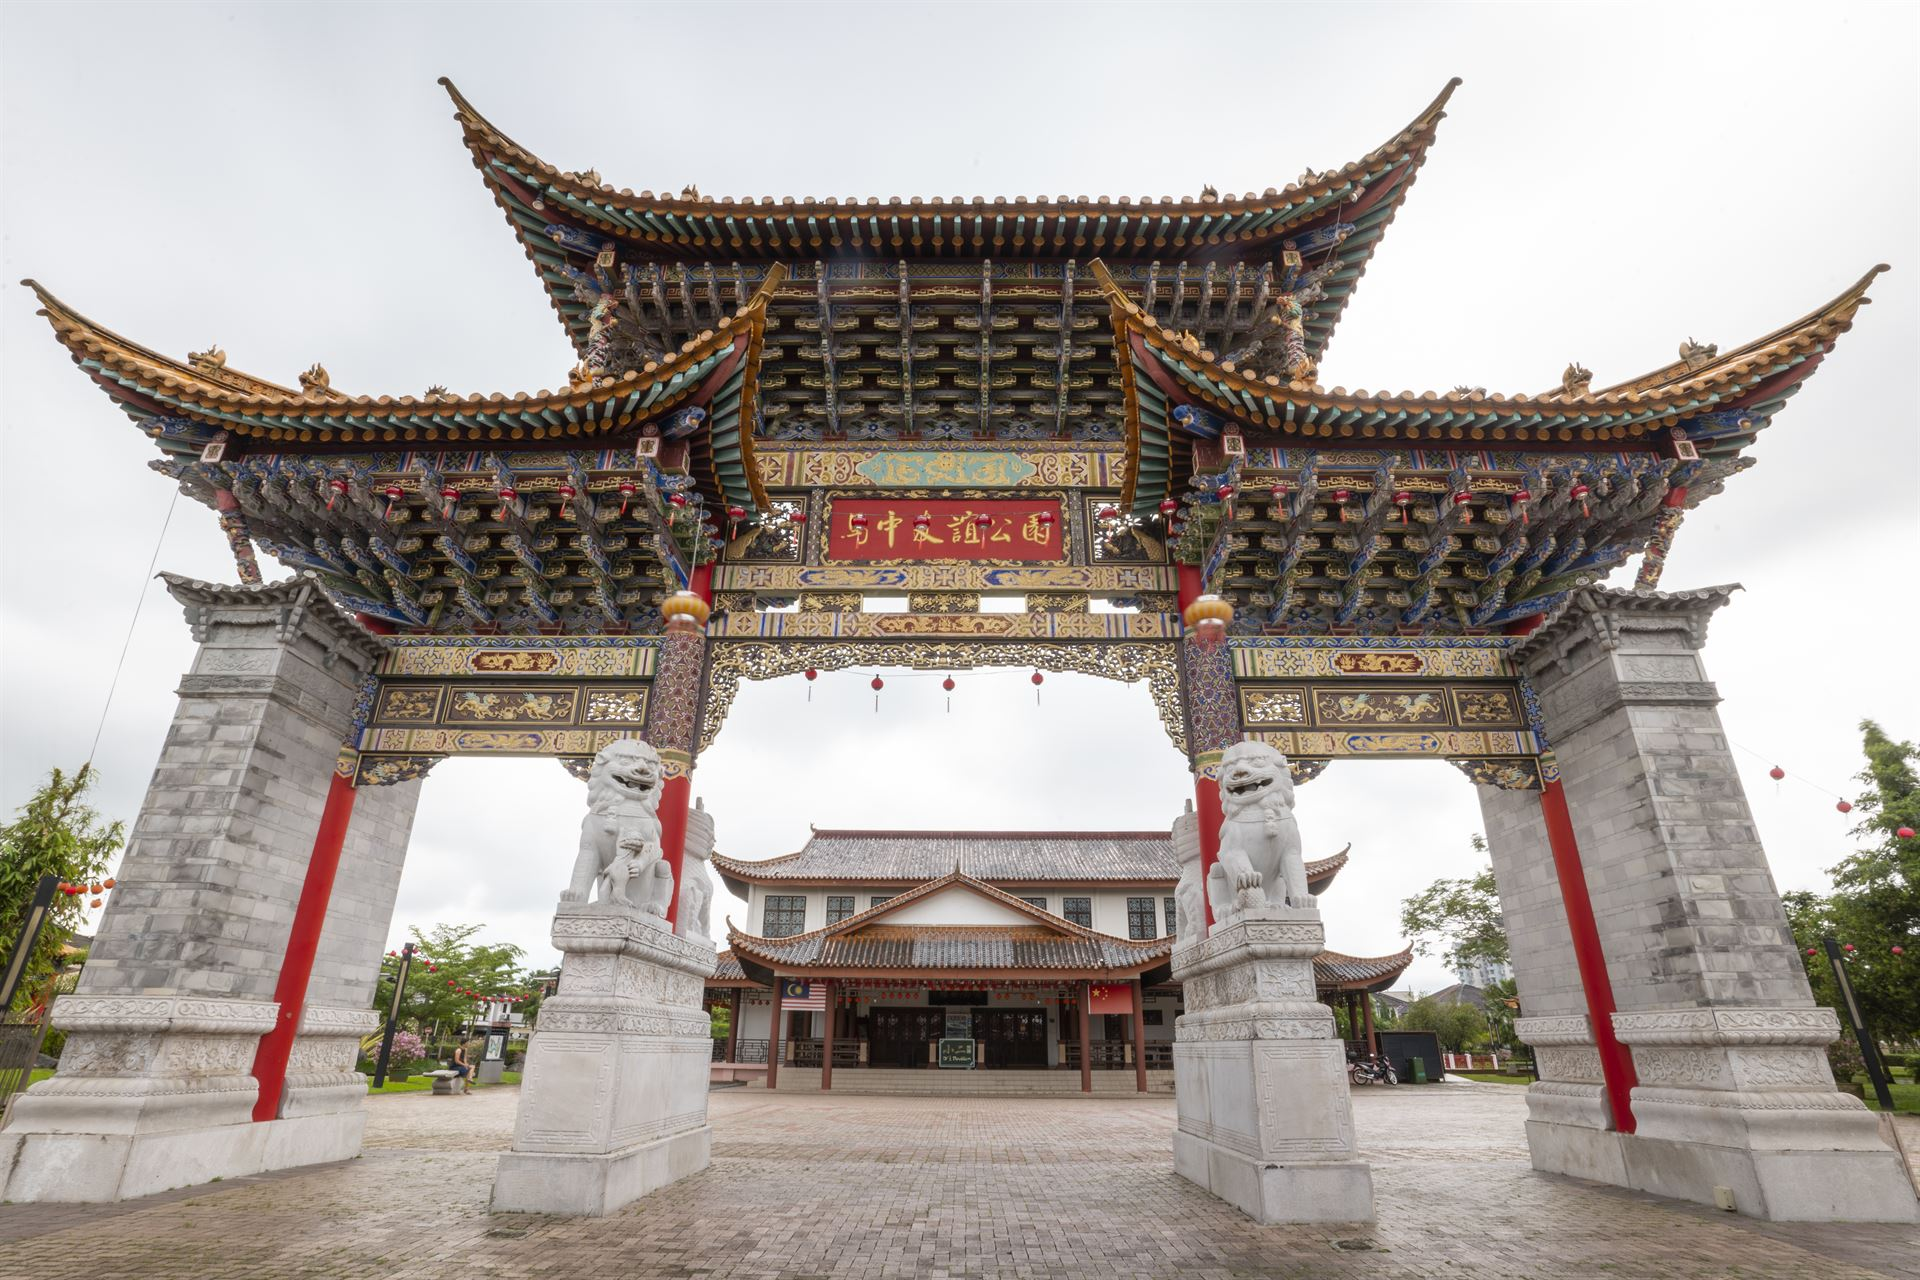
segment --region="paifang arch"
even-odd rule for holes
[[[1546,394],[1367,394],[1318,382],[1321,350],[1433,141],[1453,85],[1361,161],[1264,195],[1166,203],[768,205],[630,195],[542,163],[452,94],[464,142],[546,287],[580,359],[563,388],[520,395],[346,396],[317,364],[289,386],[234,369],[217,347],[176,360],[120,336],[32,285],[59,344],[160,451],[154,466],[215,514],[235,554],[236,586],[167,579],[201,644],[80,988],[59,1004],[70,1060],[18,1102],[0,1136],[6,1199],[112,1200],[206,1177],[347,1157],[358,1151],[364,1083],[353,1071],[421,777],[447,755],[541,755],[580,766],[611,741],[641,736],[663,757],[662,843],[678,882],[692,772],[743,679],[850,664],[1017,664],[1143,679],[1195,775],[1191,840],[1203,867],[1222,851],[1221,754],[1250,736],[1282,749],[1302,782],[1333,759],[1448,758],[1478,782],[1540,1082],[1529,1093],[1535,1166],[1707,1202],[1729,1186],[1741,1211],[1772,1218],[1913,1218],[1913,1199],[1866,1111],[1835,1092],[1819,1051],[1838,1029],[1807,991],[1699,659],[1709,618],[1731,591],[1658,592],[1665,557],[1687,514],[1750,464],[1759,436],[1854,321],[1874,273],[1801,319],[1727,351],[1688,342],[1675,362],[1600,391],[1577,364]],[[1348,1128],[1306,1133],[1306,1116],[1195,1114],[1207,1070],[1255,1072],[1243,1096],[1278,1099],[1326,1066],[1317,1019],[1228,1015],[1182,1022],[1181,1173],[1215,1187],[1208,1160],[1321,1165],[1343,1210],[1370,1205]],[[1225,1001],[1232,966],[1312,952],[1317,919],[1264,918],[1215,901],[1222,926],[1173,957]],[[1228,619],[1224,641],[1204,644],[1186,626],[1208,612]],[[865,596],[905,594],[907,613],[865,613]],[[1320,1083],[1328,1117],[1347,1114],[1338,1074]],[[990,595],[1021,595],[1025,613],[981,613]],[[1638,555],[1635,590],[1599,585]],[[261,550],[295,576],[263,583]]]

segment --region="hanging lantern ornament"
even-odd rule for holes
[[[1041,705],[1040,687],[1044,682],[1044,676],[1037,668],[1030,677],[1030,683],[1035,687],[1036,702],[1036,706]]]
[[[392,515],[394,504],[404,497],[405,491],[396,484],[390,484],[384,488],[384,494],[387,500],[387,504],[382,518],[390,519]]]
[[[1590,517],[1591,513],[1588,500],[1591,492],[1590,486],[1582,482],[1573,485],[1570,491],[1570,497],[1580,503],[1583,517]]]
[[[1183,619],[1196,643],[1205,648],[1215,647],[1223,640],[1233,616],[1233,605],[1218,595],[1209,593],[1197,596],[1183,612]]]
[[[1097,518],[1103,521],[1110,521],[1117,520],[1120,515],[1119,509],[1111,505],[1107,505],[1098,509],[1096,513]]]
[[[445,519],[452,520],[460,495],[460,491],[452,485],[444,485],[439,494],[446,504],[443,513]]]
[[[498,491],[499,503],[496,508],[495,519],[504,522],[509,508],[517,499],[519,495],[517,489],[510,485],[504,485]]]
[[[1915,831],[1912,827],[1906,826],[1902,826],[1896,830],[1896,838],[1906,840],[1915,838]]]
[[[1891,955],[1897,956],[1904,956],[1904,950],[1902,946],[1895,944],[1890,949]]]
[[[803,525],[807,523],[808,517],[805,511],[797,508],[788,512],[786,517],[789,523],[796,525]]]
[[[685,509],[688,504],[688,498],[682,493],[676,492],[669,495],[668,500],[669,505],[673,507],[677,511]]]
[[[949,715],[951,711],[951,695],[956,686],[956,681],[949,675],[943,679],[942,686],[947,696],[946,701],[946,710]]]
[[[857,530],[862,530],[868,527],[869,518],[865,513],[856,512],[849,516],[849,528]]]
[[[1809,956],[1813,956],[1817,955],[1817,948],[1809,947],[1805,953]]]
[[[811,702],[813,683],[817,680],[819,672],[816,669],[810,668],[803,673],[807,684],[807,701]]]
[[[1411,492],[1404,490],[1398,490],[1392,496],[1392,501],[1401,511],[1403,527],[1407,525],[1409,520],[1409,509],[1413,500]]]
[[[919,531],[924,531],[929,528],[932,522],[930,515],[924,512],[913,518],[912,522],[915,529]]]
[[[661,611],[666,619],[666,630],[671,634],[701,634],[712,612],[711,607],[706,600],[690,590],[681,590],[668,597],[661,605]]]
[[[1347,512],[1346,505],[1351,497],[1351,491],[1345,488],[1337,488],[1332,491],[1330,499],[1336,510],[1337,518],[1342,522],[1347,521]]]
[[[1454,506],[1461,511],[1461,524],[1470,524],[1472,520],[1472,512],[1470,504],[1472,499],[1471,491],[1463,490],[1453,494],[1451,500]]]
[[[1786,775],[1784,769],[1776,765],[1769,770],[1769,776],[1777,782],[1783,779]]]
[[[631,500],[637,493],[637,485],[630,479],[623,479],[618,486],[618,491],[621,497],[620,515],[624,518]]]
[[[561,498],[560,518],[568,518],[570,511],[570,504],[578,495],[577,489],[570,483],[562,483],[557,490]]]
[[[116,880],[110,877],[103,880],[103,885],[105,889],[110,890],[114,888],[116,884]]]
[[[1518,490],[1512,495],[1511,502],[1512,507],[1519,512],[1523,525],[1529,524],[1528,507],[1532,496],[1529,490],[1523,488]]]
[[[346,478],[336,477],[329,481],[329,488],[331,492],[327,502],[327,511],[333,510],[336,500],[348,494],[350,486]]]
[[[1835,807],[1838,812],[1842,814],[1848,814],[1854,806],[1849,801],[1842,799],[1837,802]]]
[[[1158,509],[1165,520],[1171,525],[1175,514],[1180,508],[1179,501],[1170,497],[1161,501],[1158,505]]]
[[[872,678],[869,685],[874,692],[874,707],[876,714],[879,708],[879,694],[884,686],[884,680],[876,673]]]

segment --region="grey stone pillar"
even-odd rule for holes
[[[1528,1088],[1528,1140],[1535,1169],[1621,1184],[1624,1174],[1586,1001],[1570,942],[1567,913],[1548,838],[1539,792],[1480,786],[1479,791],[1486,836],[1508,936],[1521,1014],[1515,1034],[1533,1049],[1539,1079]]]
[[[260,1035],[273,1025],[278,1009],[273,992],[333,771],[379,646],[303,579],[264,586],[225,587],[164,575],[201,646],[179,687],[179,705],[78,990],[57,1003],[54,1021],[69,1032],[60,1072],[19,1099],[0,1138],[0,1199],[106,1201],[288,1165],[355,1155],[364,1118],[355,1111],[255,1124],[250,1119],[258,1088],[250,1071]],[[338,989],[309,1008],[303,1026],[331,1030],[328,999],[348,998]]]
[[[1729,1192],[1740,1212],[1776,1220],[1920,1220],[1911,1186],[1862,1103],[1836,1090],[1821,1049],[1839,1034],[1834,1013],[1814,1004],[1715,708],[1719,698],[1699,659],[1710,617],[1735,587],[1677,593],[1586,589],[1517,651],[1540,701],[1576,835],[1615,1000],[1614,1032],[1631,1048],[1638,1084],[1631,1094],[1636,1131],[1608,1136],[1621,1156],[1617,1181],[1642,1190],[1708,1203]]]
[[[380,1027],[382,1015],[372,1004],[422,782],[416,780],[386,785],[362,785],[358,789],[302,1013],[301,1026],[289,1060],[282,1115],[289,1117],[361,1111],[366,1095],[366,1077],[354,1069],[361,1039]]]

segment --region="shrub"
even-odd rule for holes
[[[404,1066],[413,1064],[425,1056],[426,1047],[421,1037],[413,1032],[399,1031],[394,1034],[390,1062],[394,1065]]]
[[[1864,1073],[1866,1069],[1864,1060],[1857,1044],[1851,1036],[1844,1034],[1827,1047],[1827,1057],[1835,1079],[1839,1083],[1852,1083],[1855,1075]]]

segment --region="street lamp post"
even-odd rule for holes
[[[1885,1072],[1875,1044],[1864,1023],[1839,944],[1832,935],[1824,935],[1822,940],[1849,1023],[1859,1045],[1867,1074],[1874,1087],[1881,1110],[1891,1115],[1894,1108]]]
[[[379,1053],[373,1085],[375,1089],[383,1088],[385,1082],[402,999],[415,950],[415,943],[409,942],[404,945],[399,955],[395,976],[393,993]]]

